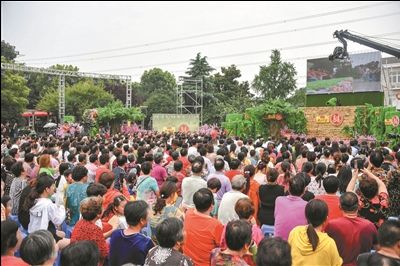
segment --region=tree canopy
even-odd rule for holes
[[[201,57],[201,53],[197,53],[197,54],[195,58],[190,60],[190,65],[188,69],[185,73],[189,75],[192,78],[201,78],[209,76],[213,70],[216,70],[214,68],[210,66],[207,60],[207,56]]]
[[[75,84],[66,88],[65,93],[65,98],[66,114],[75,116],[79,121],[82,116],[85,109],[88,109],[102,107],[106,105],[114,100],[114,96],[111,94],[105,91],[103,85],[95,85],[91,79],[86,81],[82,81]],[[54,89],[50,89],[41,99],[37,105],[37,108],[49,111],[58,114],[58,90]]]
[[[295,77],[297,73],[293,64],[292,63],[284,62],[282,61],[279,50],[273,50],[271,56],[271,63],[267,66],[260,66],[260,70],[258,76],[257,74],[253,82],[253,86],[256,92],[260,94],[262,100],[275,99],[285,99],[291,92],[295,90],[296,86],[296,81]]]
[[[30,89],[26,85],[26,80],[21,76],[13,73],[9,71],[5,71],[1,73],[1,120],[3,121],[18,120],[19,116],[25,109],[28,103],[28,97]]]
[[[1,55],[2,59],[4,56],[4,61],[7,62],[14,62],[14,60],[19,54],[19,53],[16,49],[16,47],[2,40],[1,43]],[[3,63],[3,60],[2,61]]]
[[[104,124],[108,122],[111,123],[119,123],[124,120],[135,121],[140,121],[145,117],[138,108],[133,107],[129,108],[125,107],[121,101],[117,100],[112,102],[111,102],[105,106],[97,109],[97,120],[99,124]]]

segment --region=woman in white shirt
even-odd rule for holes
[[[50,197],[55,193],[55,186],[54,179],[50,176],[46,174],[41,174],[37,179],[37,184],[33,187],[29,196],[24,203],[31,207],[29,209],[30,219],[28,227],[28,232],[31,233],[42,229],[50,231],[57,242],[63,239],[63,235],[56,230],[56,226],[60,226],[65,219],[66,215],[65,209],[63,205],[57,205],[51,201]]]

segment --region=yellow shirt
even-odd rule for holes
[[[343,261],[339,254],[335,243],[333,239],[329,237],[326,233],[316,231],[319,238],[319,242],[315,251],[312,250],[312,246],[308,239],[307,232],[307,225],[305,226],[297,226],[290,232],[289,236],[288,241],[291,246],[292,266],[300,265],[315,266],[341,266]]]

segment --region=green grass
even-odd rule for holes
[[[342,78],[338,78],[326,80],[321,80],[309,82],[307,82],[307,89],[310,90],[315,90],[321,88],[329,88],[333,86],[338,84],[341,81],[348,79],[349,78],[346,77]]]

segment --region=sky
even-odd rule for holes
[[[297,87],[304,87],[306,83],[306,59],[326,57],[341,43],[332,37],[335,30],[345,29],[380,42],[389,42],[400,47],[400,2],[372,2],[368,1],[332,2],[200,2],[24,2],[1,1],[1,39],[15,46],[21,55],[16,60],[30,66],[45,67],[56,64],[72,64],[84,72],[106,73],[132,76],[132,81],[139,81],[144,71],[156,67],[169,71],[177,77],[184,76],[190,61],[199,51],[218,72],[224,67],[234,64],[241,70],[242,76],[239,80],[252,82],[261,65],[268,65],[272,49],[280,49],[283,60],[294,64],[297,71]],[[348,41],[348,52],[368,52],[374,49]]]

